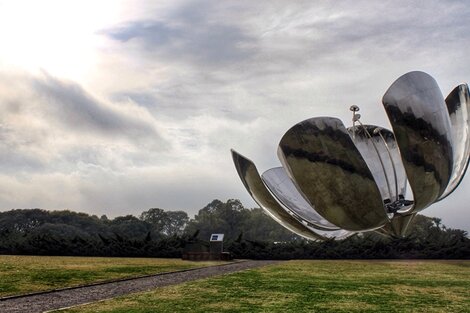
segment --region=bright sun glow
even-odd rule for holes
[[[54,75],[76,79],[84,78],[93,69],[103,38],[98,32],[116,21],[118,13],[117,1],[59,1],[55,0],[41,1],[0,1],[0,64],[18,67],[34,72],[42,69]]]

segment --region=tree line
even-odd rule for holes
[[[39,209],[18,209],[0,213],[0,254],[95,256],[164,257],[180,257],[183,250],[189,247],[203,250],[208,248],[208,241],[211,233],[225,233],[225,250],[231,251],[235,258],[268,259],[290,259],[315,258],[319,259],[350,258],[425,258],[466,259],[470,258],[470,241],[466,231],[444,227],[439,219],[418,215],[413,222],[410,233],[404,238],[386,237],[372,232],[359,234],[341,241],[330,240],[321,242],[308,241],[292,233],[276,223],[259,208],[245,208],[238,199],[230,199],[225,202],[214,200],[198,211],[194,218],[190,218],[185,211],[171,211],[155,208],[144,211],[138,216],[128,215],[109,219],[104,215],[100,217],[71,211],[50,211]]]

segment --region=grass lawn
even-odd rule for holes
[[[174,259],[130,258],[72,257],[12,256],[0,255],[0,297],[5,296],[65,287],[119,278],[138,276],[218,264],[217,262],[193,262]]]
[[[154,291],[136,294],[73,308],[61,312],[73,313],[98,312],[266,312],[470,312],[470,261],[290,261],[271,266],[154,290]]]

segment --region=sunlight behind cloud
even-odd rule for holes
[[[109,5],[114,1],[83,1],[77,2],[50,0],[46,1],[23,1],[0,1],[0,35],[1,41],[0,60],[3,64],[22,68],[31,72],[36,72],[42,69],[58,76],[79,80],[84,78],[88,72],[92,71],[98,55],[97,50],[103,42],[95,32],[113,22],[117,19],[119,11],[116,5]]]

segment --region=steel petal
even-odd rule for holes
[[[238,173],[245,187],[252,197],[258,204],[263,209],[275,220],[280,224],[289,230],[305,238],[313,240],[320,240],[325,238],[314,232],[308,227],[286,212],[274,198],[264,184],[253,162],[235,151],[231,150],[234,163]]]
[[[402,159],[414,198],[413,212],[421,210],[432,204],[444,193],[452,173],[453,161],[451,130],[448,112],[441,91],[433,78],[424,72],[410,72],[397,79],[390,87],[385,94],[382,101],[394,131],[401,154]]]
[[[348,128],[349,134],[355,133],[353,141],[367,164],[373,175],[385,203],[391,203],[405,198],[407,181],[406,174],[394,136],[392,132],[384,128],[372,125],[362,125]]]
[[[468,167],[470,159],[470,98],[469,89],[467,84],[461,84],[454,89],[447,97],[445,100],[449,115],[452,128],[453,150],[453,171],[448,185],[445,191],[438,200],[443,199],[453,192],[458,186],[462,180]]]
[[[282,167],[277,167],[266,171],[261,176],[263,181],[270,191],[280,203],[281,203],[293,214],[313,225],[324,230],[338,230],[339,228],[326,220],[319,214],[315,210],[303,197],[297,189]]]
[[[326,117],[307,119],[297,124],[287,131],[281,140],[279,146],[278,155],[286,171],[308,202],[316,208],[317,212],[330,222],[344,229],[354,231],[361,231],[372,230],[383,226],[388,220],[379,190],[370,171],[343,124],[339,119]]]

